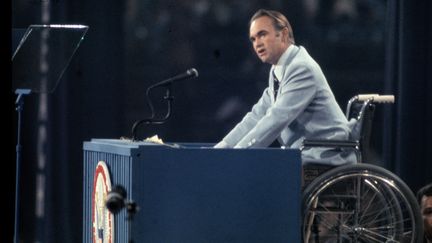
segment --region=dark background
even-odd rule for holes
[[[142,139],[156,134],[167,142],[218,142],[243,116],[258,99],[266,85],[269,65],[261,63],[254,54],[248,39],[248,20],[258,8],[277,9],[287,16],[293,28],[296,44],[304,46],[321,66],[343,111],[349,98],[360,93],[395,94],[395,105],[378,105],[372,139],[375,160],[370,162],[383,166],[398,175],[415,191],[432,179],[431,106],[432,28],[431,1],[382,1],[378,0],[324,1],[315,0],[269,1],[254,0],[250,1],[172,0],[149,1],[17,0],[12,2],[12,29],[25,29],[31,24],[85,24],[90,28],[54,92],[49,94],[32,94],[25,98],[22,138],[23,152],[20,181],[20,237],[22,242],[80,242],[82,238],[82,143],[93,138],[111,138],[130,137],[131,126],[136,120],[148,117],[150,113],[145,96],[146,88],[152,84],[183,72],[193,67],[199,71],[199,78],[177,82],[173,87],[174,107],[170,118],[164,125],[140,126],[138,134]],[[166,113],[166,105],[162,99],[164,89],[153,91],[152,96],[158,118]],[[13,220],[13,182],[10,195],[8,215]],[[13,111],[13,126],[16,131],[17,118]],[[11,137],[16,145],[16,132]],[[16,38],[10,38],[14,48]],[[14,96],[9,106],[14,106]]]

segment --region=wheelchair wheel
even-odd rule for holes
[[[302,231],[303,241],[312,243],[325,242],[406,242],[417,243],[422,239],[423,230],[419,207],[414,195],[405,183],[392,173],[380,167],[367,164],[357,164],[338,167],[326,172],[311,182],[303,192],[303,218]]]

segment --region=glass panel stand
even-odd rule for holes
[[[32,93],[52,93],[55,89],[73,56],[83,39],[89,27],[84,25],[30,25],[25,32],[12,56],[12,83],[13,91],[17,96],[15,104],[18,115],[17,134],[16,157],[15,198],[14,243],[20,242],[19,235],[19,216],[20,197],[19,193],[20,183],[20,174],[21,154],[22,150],[21,141],[22,113],[24,105],[24,97]]]

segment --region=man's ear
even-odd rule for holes
[[[284,41],[289,42],[289,31],[287,27],[283,28],[280,32],[282,35],[283,42]]]

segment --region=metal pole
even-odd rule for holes
[[[16,161],[15,194],[15,214],[14,237],[14,243],[19,243],[19,208],[20,202],[19,204],[20,198],[19,194],[20,182],[20,173],[21,153],[22,149],[21,142],[21,130],[22,118],[22,114],[24,103],[24,95],[28,95],[31,91],[28,89],[17,89],[15,93],[18,95],[16,102],[15,101],[16,106],[16,110],[18,114],[17,136],[16,155]]]

